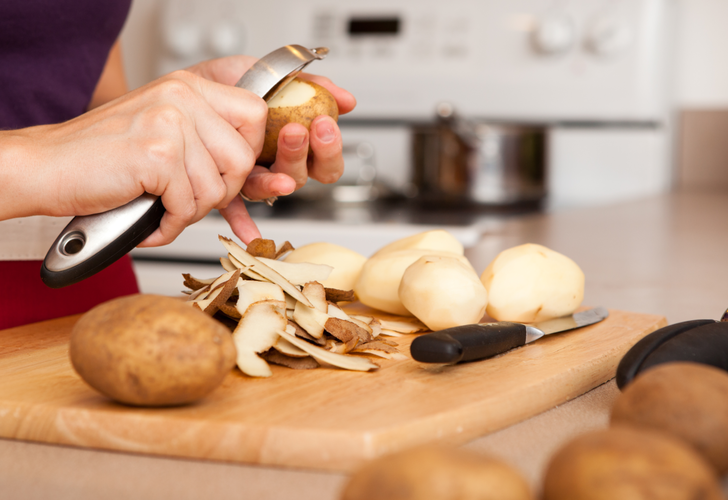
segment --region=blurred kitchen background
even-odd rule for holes
[[[446,227],[468,247],[474,245],[506,218],[538,210],[571,210],[656,196],[678,189],[728,189],[728,29],[728,0],[370,0],[366,2],[339,0],[281,0],[273,2],[242,0],[136,0],[121,37],[129,87],[136,88],[163,74],[211,58],[240,53],[261,56],[285,44],[330,47],[328,59],[311,64],[310,71],[326,76],[358,97],[357,110],[340,118],[346,165],[344,176],[335,186],[324,186],[314,182],[271,208],[261,204],[250,205],[264,237],[300,245],[315,241],[338,243],[367,255],[389,241],[433,227]],[[219,274],[217,260],[223,253],[216,234],[232,234],[223,219],[215,213],[186,230],[174,244],[164,248],[134,250],[135,264],[143,291],[176,294],[179,272],[190,272],[203,278]]]

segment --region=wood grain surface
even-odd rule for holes
[[[383,368],[370,374],[329,369],[300,371],[274,366],[271,379],[251,379],[234,369],[219,388],[197,404],[177,408],[155,409],[133,408],[114,403],[89,388],[74,372],[68,359],[68,335],[78,316],[39,323],[0,332],[0,437],[140,453],[326,470],[349,471],[366,459],[417,444],[438,441],[459,444],[533,416],[573,398],[614,377],[617,364],[627,349],[643,336],[666,324],[665,317],[612,310],[609,318],[597,325],[549,337],[489,360],[453,366],[428,366],[411,361],[376,360]],[[406,354],[412,336],[395,339]]]

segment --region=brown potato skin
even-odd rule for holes
[[[612,424],[624,424],[647,427],[670,434],[687,442],[711,462],[720,474],[728,472],[728,374],[717,368],[695,363],[670,363],[657,366],[639,375],[620,395],[612,409],[611,420]]]
[[[69,353],[73,367],[85,382],[103,394],[119,402],[139,406],[167,406],[185,404],[198,400],[214,390],[235,365],[236,350],[229,331],[221,324],[204,313],[176,298],[140,294],[115,299],[95,307],[82,316],[72,330]]]
[[[279,133],[281,128],[287,124],[293,122],[300,123],[310,130],[311,123],[317,116],[328,115],[338,121],[338,107],[332,94],[322,86],[309,81],[296,78],[295,80],[301,81],[313,87],[316,91],[314,97],[301,106],[293,107],[287,107],[269,108],[265,134],[263,150],[256,163],[265,166],[273,165],[276,157]],[[309,147],[309,154],[312,152]]]
[[[721,487],[713,469],[700,455],[687,445],[671,436],[647,429],[619,426],[582,435],[569,443],[555,454],[547,469],[544,482],[543,500],[613,500],[618,499],[643,500],[718,500],[723,498]]]
[[[385,456],[367,463],[351,477],[341,496],[342,500],[529,500],[534,498],[527,483],[516,470],[500,461],[461,449],[429,445]]]

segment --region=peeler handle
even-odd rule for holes
[[[158,228],[165,209],[159,197],[147,193],[123,206],[98,214],[75,217],[58,236],[47,254],[41,269],[41,279],[50,288],[61,288],[78,282],[104,269],[137,246]]]
[[[42,281],[51,288],[59,288],[78,282],[100,271],[120,258],[139,244],[157,228],[165,211],[160,199],[150,194],[146,194],[124,206],[99,214],[74,218],[58,237],[46,256],[41,271]],[[327,48],[308,49],[299,45],[287,45],[268,54],[256,62],[242,77],[236,86],[247,89],[265,100],[269,100],[310,62],[324,58],[328,52]]]

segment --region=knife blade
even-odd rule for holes
[[[451,364],[488,358],[534,341],[546,335],[568,331],[597,323],[609,316],[608,310],[602,307],[596,307],[567,316],[530,324],[507,322],[483,323],[459,326],[426,334],[416,338],[409,349],[414,360],[426,363],[442,363]]]

